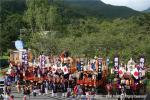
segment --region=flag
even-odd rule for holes
[[[46,59],[45,55],[40,55],[40,64],[41,66],[39,67],[45,67],[46,61],[45,57]]]
[[[114,63],[117,68],[119,65],[119,58],[117,57],[114,58]]]
[[[118,77],[119,75],[119,59],[120,58],[116,57],[114,59],[114,72]],[[120,71],[120,73],[121,73],[121,72]]]
[[[132,75],[136,78],[134,79],[138,79],[139,73],[137,68],[134,68],[131,73],[132,73]]]
[[[55,73],[57,69],[57,67],[58,66],[54,65],[52,67],[52,72]]]
[[[123,74],[124,76],[125,70],[125,69],[121,67],[120,66],[118,73],[120,78],[122,78]]]
[[[64,66],[62,67],[63,69],[64,74],[68,74],[69,72],[68,68],[66,67],[68,66]]]
[[[144,66],[144,62],[145,62],[144,58],[140,58],[140,67],[143,68]]]
[[[28,65],[28,51],[26,50],[22,52],[22,64],[26,69]]]

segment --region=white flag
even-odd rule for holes
[[[58,66],[54,65],[52,67],[52,72],[55,73],[57,69],[57,67]]]
[[[134,68],[131,73],[132,73],[133,76],[137,79],[138,79],[139,73],[137,68]]]
[[[125,69],[121,67],[120,66],[119,70],[118,74],[119,72],[119,77],[122,78],[123,74],[124,76],[125,70]]]
[[[69,72],[68,68],[66,67],[68,66],[64,66],[63,69],[64,74],[68,74]]]

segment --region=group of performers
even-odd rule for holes
[[[59,57],[50,57],[46,56],[43,54],[39,55],[38,62],[34,59],[33,63],[28,61],[27,53],[21,53],[23,54],[22,59],[22,63],[12,64],[10,64],[10,69],[8,73],[16,82],[19,80],[27,81],[34,84],[41,84],[41,85],[40,89],[47,88],[46,90],[48,89],[52,89],[53,93],[61,92],[64,93],[69,89],[68,91],[73,91],[74,89],[74,93],[76,93],[75,91],[79,90],[78,85],[84,92],[89,91],[95,91],[95,89],[102,88],[108,90],[108,93],[111,93],[112,89],[112,87],[114,87],[119,90],[127,88],[132,89],[130,88],[135,89],[135,86],[140,86],[144,77],[145,72],[144,67],[144,58],[141,58],[139,64],[136,64],[132,59],[128,62],[127,66],[119,63],[119,58],[117,57],[114,58],[114,67],[109,67],[109,58],[105,59],[104,59],[100,57],[94,57],[94,59],[91,59],[86,62],[84,59],[75,59],[71,58],[68,51],[64,51]],[[114,79],[110,81],[110,80],[106,78],[111,75],[109,74],[114,74]],[[37,85],[36,89],[39,86]],[[45,84],[50,84],[48,85]]]

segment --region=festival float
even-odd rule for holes
[[[106,89],[111,93],[113,88],[119,92],[116,92],[120,94],[123,93],[124,90],[126,95],[126,93],[130,94],[143,94],[145,91],[145,86],[144,81],[145,75],[144,62],[144,58],[140,58],[140,60],[139,64],[134,62],[135,61],[131,58],[128,62],[126,66],[126,64],[119,64],[118,58],[116,59],[115,57],[114,64],[115,64],[114,68],[111,69],[111,75],[112,73],[115,77],[111,84],[114,87],[110,89],[112,90],[110,90]],[[143,90],[142,93],[139,92],[142,90]]]
[[[119,94],[126,89],[126,91],[132,91],[132,93],[135,93],[141,89],[145,89],[145,85],[143,83],[145,75],[144,63],[144,57],[140,58],[140,59],[139,63],[135,63],[133,59],[131,58],[128,62],[127,64],[120,64],[119,61],[119,57],[115,57],[114,60],[114,66],[111,70],[111,73],[109,70],[108,66],[108,62],[106,59],[102,58],[95,57],[94,59],[89,59],[88,63],[85,63],[85,61],[80,59],[79,61],[75,58],[70,57],[68,52],[66,51],[62,52],[60,56],[58,57],[52,57],[52,59],[51,60],[49,56],[44,55],[43,53],[37,58],[33,60],[32,54],[30,50],[27,50],[22,48],[17,50],[13,51],[10,52],[10,61],[12,65],[10,65],[10,69],[8,70],[7,74],[13,75],[14,71],[11,67],[15,65],[16,65],[21,68],[22,66],[24,70],[21,75],[22,76],[22,80],[29,81],[35,81],[40,83],[41,82],[47,80],[56,81],[56,83],[60,84],[65,80],[69,80],[69,84],[71,85],[73,83],[69,76],[76,79],[76,84],[80,86],[89,90],[105,89],[111,94],[113,89],[117,90],[118,95]],[[114,76],[113,80],[109,82],[107,79],[108,75],[111,75],[109,74],[114,75]],[[51,75],[50,77],[48,73],[59,76],[54,79],[53,80]],[[80,63],[80,68],[78,68],[78,63]]]
[[[87,90],[92,90],[92,89],[96,90],[100,88],[103,88],[104,89],[105,84],[106,86],[106,81],[108,73],[108,67],[105,60],[104,59],[95,57],[96,58],[92,61],[92,65],[90,64],[86,65],[85,66],[83,61],[81,61],[81,68],[79,72],[79,76],[77,80],[77,84],[82,86],[83,87],[89,89]],[[96,67],[92,69],[91,66],[93,65]]]

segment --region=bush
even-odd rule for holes
[[[146,75],[147,78],[150,79],[150,72],[147,72]]]

